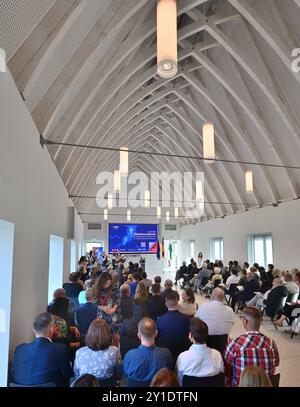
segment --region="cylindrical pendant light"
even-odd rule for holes
[[[114,190],[117,194],[118,193],[120,192],[121,184],[120,172],[119,170],[115,170],[114,173]]]
[[[245,174],[246,190],[247,193],[253,193],[253,175],[252,171],[246,171]]]
[[[127,221],[131,221],[131,210],[127,210]]]
[[[177,7],[176,0],[158,0],[157,5],[157,74],[163,78],[170,78],[176,75],[177,71]]]
[[[144,203],[145,207],[148,208],[150,207],[150,191],[148,190],[147,189],[144,193],[145,202]]]
[[[215,153],[214,132],[214,124],[210,122],[207,122],[203,124],[202,132],[203,138],[203,157],[207,159],[211,159],[208,161],[206,161],[206,163],[210,163],[214,162],[211,160],[215,159]]]
[[[175,207],[174,212],[174,213],[175,218],[179,218],[178,217],[179,212],[177,207]]]
[[[120,175],[128,175],[128,147],[121,147],[120,154]],[[124,151],[121,151],[122,150]]]
[[[107,201],[108,205],[108,209],[112,209],[113,207],[113,198],[112,194],[108,194],[108,198]]]
[[[108,220],[108,210],[106,209],[104,209],[104,220]]]
[[[170,219],[170,215],[169,211],[166,211],[166,220],[168,223]]]
[[[157,206],[157,219],[160,220],[161,218],[161,207],[159,206]]]

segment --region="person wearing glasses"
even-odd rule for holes
[[[278,349],[274,340],[264,335],[260,332],[261,314],[257,308],[253,307],[246,307],[243,311],[241,318],[246,333],[232,340],[227,346],[225,353],[225,371],[228,384],[235,387],[239,385],[241,373],[247,366],[260,366],[270,376],[274,376],[277,365],[279,367],[279,356]]]

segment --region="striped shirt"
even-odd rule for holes
[[[241,373],[247,366],[258,366],[264,369],[269,376],[275,375],[275,369],[279,364],[279,355],[277,347],[274,341],[257,331],[250,331],[234,339],[228,344],[225,354],[226,368],[225,372],[231,372],[231,376],[229,382],[230,386],[238,386]]]

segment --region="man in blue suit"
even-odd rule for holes
[[[16,348],[12,367],[14,382],[23,385],[35,385],[49,383],[54,383],[59,387],[69,386],[69,382],[72,372],[66,346],[58,343],[53,343],[51,339],[54,333],[54,319],[51,313],[47,312],[41,314],[36,317],[33,324],[33,328],[36,338],[34,341],[28,344],[21,344]]]
[[[86,335],[89,327],[92,321],[97,318],[97,306],[96,304],[92,302],[92,289],[87,289],[85,293],[86,297],[86,303],[81,305],[80,306],[76,311],[76,321],[80,331],[81,337],[87,336]]]

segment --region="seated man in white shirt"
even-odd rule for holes
[[[180,383],[182,386],[182,380],[184,375],[198,377],[212,377],[224,372],[224,365],[222,357],[219,351],[207,347],[205,342],[208,335],[208,328],[205,322],[197,318],[191,318],[190,325],[190,332],[189,337],[192,342],[192,346],[187,351],[183,352],[178,356],[175,369]]]
[[[211,302],[202,304],[194,316],[204,321],[208,325],[209,335],[219,335],[230,334],[231,329],[234,323],[234,313],[232,309],[228,306],[224,304],[224,291],[220,288],[216,287],[212,293]]]

